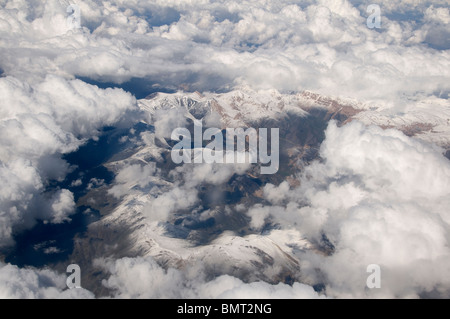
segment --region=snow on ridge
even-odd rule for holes
[[[450,148],[450,103],[446,100],[431,98],[412,105],[405,110],[400,111],[378,105],[373,105],[350,99],[324,96],[310,91],[286,94],[281,93],[276,90],[262,90],[256,91],[244,86],[226,93],[196,92],[192,93],[177,92],[172,94],[166,93],[157,93],[146,99],[140,100],[139,105],[142,110],[154,114],[156,110],[183,107],[189,112],[192,108],[205,108],[210,112],[214,111],[220,114],[223,126],[237,127],[245,126],[265,118],[271,118],[276,119],[284,116],[288,113],[294,113],[301,116],[308,116],[308,111],[314,108],[328,109],[330,113],[346,115],[350,120],[358,120],[368,125],[375,125],[385,128],[394,128],[402,131],[409,136],[415,136],[420,139],[446,148]]]

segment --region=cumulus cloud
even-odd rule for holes
[[[6,2],[2,11],[2,20],[5,25],[1,66],[7,74],[29,79],[31,69],[33,77],[40,78],[48,74],[58,74],[69,78],[74,76],[121,84],[134,78],[143,79],[149,90],[156,87],[205,91],[226,90],[235,86],[246,84],[256,88],[287,90],[314,90],[324,94],[350,97],[386,106],[405,106],[422,97],[435,95],[437,91],[448,90],[448,27],[448,9],[439,1],[353,1],[341,0],[336,2],[312,1],[297,3],[290,1],[272,2],[234,1],[169,2],[159,1],[145,4],[134,1],[113,1],[103,4],[90,0],[80,3],[84,29],[73,32],[62,26],[66,6],[56,0],[30,5],[18,0]],[[372,3],[380,4],[382,11],[382,29],[372,30],[366,26],[367,6]],[[27,48],[17,51],[18,40]],[[53,40],[39,41],[44,38]]]
[[[117,173],[116,180],[116,184],[108,192],[119,198],[124,195],[130,192],[130,190],[134,187],[144,188],[150,184],[154,180],[153,176],[155,175],[157,169],[155,163],[149,163],[148,165],[142,166],[138,164],[134,165],[126,166]]]
[[[181,187],[175,187],[166,192],[161,194],[155,198],[150,200],[150,203],[145,207],[144,212],[149,221],[159,221],[163,222],[167,220],[172,217],[172,213],[182,210],[192,208],[193,205],[198,202],[198,191],[195,189],[188,189]]]
[[[0,104],[0,138],[2,142],[0,148],[0,168],[2,180],[9,181],[0,185],[0,214],[2,221],[0,236],[0,246],[7,246],[11,244],[14,231],[26,229],[33,226],[37,219],[56,223],[68,222],[75,209],[73,193],[65,189],[46,193],[46,188],[50,180],[62,181],[72,169],[60,156],[74,151],[88,139],[99,135],[99,129],[105,126],[119,125],[121,120],[131,122],[136,105],[136,101],[132,96],[120,90],[103,90],[78,80],[69,81],[56,76],[48,76],[39,84],[31,85],[13,77],[0,78],[0,93],[2,97]]]
[[[78,289],[68,290],[66,286],[66,276],[57,273],[46,269],[39,270],[35,269],[22,269],[12,265],[0,263],[0,284],[2,288],[0,291],[0,298],[3,299],[91,299],[95,296],[90,292],[84,289]]]
[[[186,126],[187,122],[185,115],[185,111],[179,108],[175,108],[167,110],[159,110],[154,114],[155,119],[154,123],[155,129],[155,133],[156,137],[161,138],[170,139],[174,130],[178,128],[182,128]]]
[[[62,190],[54,195],[51,205],[52,212],[51,215],[51,222],[56,223],[61,223],[65,221],[69,221],[70,220],[69,216],[74,213],[75,209],[74,195],[70,191],[66,190]]]
[[[333,247],[328,257],[314,257],[315,253],[310,251],[300,255],[305,273],[317,280],[316,266],[327,286],[327,295],[341,297],[418,297],[436,293],[446,296],[450,290],[449,274],[445,267],[450,257],[448,246],[450,216],[448,212],[450,183],[450,164],[439,149],[409,137],[396,130],[386,130],[373,126],[367,127],[357,121],[339,128],[333,121],[326,130],[326,138],[319,152],[324,161],[316,162],[306,168],[299,178],[301,186],[295,189],[288,189],[286,184],[265,187],[265,197],[273,203],[286,203],[280,207],[270,206],[266,207],[256,206],[249,211],[253,226],[261,228],[264,224],[264,218],[271,218],[287,229],[296,228],[311,241],[323,245],[324,234]],[[384,271],[382,289],[365,290],[366,267],[371,264],[379,264]],[[285,198],[279,198],[282,190]]]
[[[217,186],[227,182],[234,174],[243,175],[249,168],[251,164],[196,164],[194,165],[184,165],[175,169],[170,172],[171,178],[177,182],[168,187],[161,188],[149,201],[144,210],[146,217],[151,221],[159,221],[163,222],[168,220],[173,217],[173,213],[188,209],[193,209],[199,201],[199,185],[211,185],[211,187]]]
[[[247,284],[234,277],[228,276],[222,276],[208,281],[199,267],[195,267],[182,271],[171,268],[166,270],[158,265],[151,257],[146,258],[126,258],[113,261],[96,260],[97,264],[102,266],[110,272],[110,277],[103,281],[104,285],[113,290],[114,298],[185,298],[190,299],[194,298],[209,299],[237,299],[241,298],[252,299],[272,299],[281,298],[306,299],[321,298],[312,287],[297,283],[292,286],[284,284],[272,285],[262,282],[258,282]]]
[[[204,164],[184,165],[177,168],[169,173],[175,178],[182,176],[188,187],[195,187],[203,183],[214,185],[220,185],[228,181],[234,174],[241,175],[245,174],[252,165],[249,163],[239,164],[231,163],[221,164],[215,163],[211,164],[203,163]]]

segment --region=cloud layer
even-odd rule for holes
[[[449,273],[446,265],[450,259],[449,238],[450,215],[448,211],[450,183],[450,164],[440,150],[408,137],[396,130],[387,130],[354,122],[339,128],[332,121],[326,132],[326,139],[322,145],[320,154],[323,159],[310,165],[299,176],[300,187],[292,190],[286,182],[277,187],[268,184],[264,190],[265,197],[276,206],[254,206],[248,213],[252,220],[252,226],[262,228],[267,218],[279,223],[286,229],[294,228],[323,248],[333,246],[329,256],[322,257],[313,252],[299,254],[304,270],[314,280],[325,280],[327,295],[339,297],[365,297],[369,296],[395,298],[427,296],[437,292],[447,297],[450,290]],[[366,269],[369,264],[379,264],[383,270],[382,289],[371,291],[365,290]],[[323,240],[324,234],[327,238],[327,246]],[[318,269],[322,279],[318,277]]]
[[[50,181],[63,181],[72,168],[60,156],[74,151],[88,139],[100,135],[99,130],[106,126],[119,125],[121,120],[129,122],[136,107],[136,101],[132,96],[119,89],[102,90],[78,80],[67,80],[54,76],[48,76],[39,84],[32,85],[10,76],[0,79],[0,93],[2,97],[0,104],[0,175],[5,183],[0,184],[0,246],[11,245],[14,232],[29,228],[38,220],[60,223],[70,220],[69,216],[75,212],[74,196],[70,191],[65,189],[47,192],[46,187]]]
[[[95,295],[84,289],[78,289],[68,290],[66,286],[66,276],[54,272],[46,269],[41,270],[31,269],[22,269],[11,265],[7,265],[0,263],[0,285],[2,288],[0,291],[0,298],[3,299],[92,299]]]
[[[247,284],[236,278],[228,276],[222,276],[210,281],[205,279],[200,266],[182,271],[173,269],[165,270],[158,265],[152,258],[124,258],[113,262],[109,261],[97,261],[109,270],[111,276],[102,284],[115,291],[114,297],[128,299],[132,298],[169,299],[179,298],[188,299],[198,298],[203,299],[264,299],[305,298],[309,299],[320,298],[313,288],[302,284],[296,283],[292,286],[284,284],[272,285],[262,282],[258,282]]]
[[[136,1],[112,0],[107,2],[88,0],[80,2],[82,29],[71,30],[67,24],[67,1],[0,0],[0,177],[3,182],[0,186],[0,249],[13,245],[14,234],[30,228],[39,220],[52,223],[66,223],[75,211],[74,195],[67,189],[47,189],[51,181],[62,182],[72,169],[61,157],[74,151],[106,126],[126,126],[136,121],[136,98],[120,89],[104,89],[97,86],[132,87],[134,94],[145,95],[157,90],[226,91],[238,86],[248,86],[254,89],[276,89],[283,92],[310,90],[323,94],[355,99],[384,109],[386,117],[396,118],[426,105],[431,111],[435,105],[448,105],[450,76],[449,1],[428,1],[341,0],[337,1],[208,1]],[[301,262],[305,284],[324,283],[329,296],[390,297],[449,296],[449,213],[450,167],[441,150],[408,137],[399,132],[352,123],[340,128],[331,123],[320,153],[322,158],[297,176],[300,186],[294,189],[287,183],[265,186],[263,196],[271,205],[248,207],[247,214],[255,231],[262,231],[268,220],[277,224],[283,234],[295,230],[315,245],[316,250],[292,251]],[[104,284],[114,290],[117,297],[318,297],[311,287],[300,284],[271,286],[264,283],[245,284],[238,279],[224,276],[210,281],[179,270],[163,270],[150,258],[110,260],[103,265],[112,275]],[[176,211],[192,208],[199,199],[196,187],[203,183],[217,186],[236,174],[245,174],[247,167],[207,165],[175,169],[169,177],[190,182],[156,188],[143,212],[150,222],[164,222]],[[0,268],[1,297],[38,298],[71,297],[72,292],[63,292],[63,278],[52,271],[24,269],[2,264]],[[130,188],[141,190],[151,188],[158,171],[154,165],[144,166],[133,163],[120,169],[110,193],[119,198],[129,193]],[[155,135],[143,135],[151,139],[168,137],[172,129],[185,123],[175,110],[154,115]],[[365,290],[366,266],[375,262],[383,268],[383,289],[371,291]],[[382,29],[368,29],[366,7],[371,3],[381,4]],[[288,236],[277,235],[282,247],[294,247]]]
[[[299,90],[311,90],[330,95],[345,96],[383,105],[403,107],[422,97],[448,94],[449,62],[448,39],[449,8],[440,1],[345,1],[282,1],[274,2],[232,1],[182,1],[178,2],[156,1],[146,4],[135,1],[111,1],[106,4],[91,0],[80,2],[83,29],[69,31],[65,19],[65,3],[54,0],[43,3],[14,0],[4,2],[1,17],[3,24],[1,67],[6,73],[23,79],[40,78],[50,73],[70,78],[74,76],[121,84],[137,77],[148,84],[147,89],[164,88],[199,90],[226,90],[237,85],[246,84],[258,89]],[[367,6],[373,2],[381,4],[382,28],[373,30],[366,27]]]

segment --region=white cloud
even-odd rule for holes
[[[75,208],[74,195],[70,191],[66,190],[61,190],[54,195],[51,205],[51,211],[52,209],[51,217],[50,221],[55,224],[62,223],[66,221],[70,221],[69,216],[75,212]]]
[[[66,287],[66,276],[62,275],[50,270],[44,269],[40,270],[34,269],[22,269],[12,265],[0,263],[0,285],[2,288],[0,291],[0,299],[91,299],[95,296],[90,292],[84,289],[78,289],[68,290]]]
[[[174,183],[158,187],[156,192],[149,197],[144,208],[144,213],[149,221],[157,221],[164,222],[169,220],[174,216],[173,214],[183,210],[192,209],[199,203],[198,188],[201,184],[216,186],[224,184],[234,175],[243,175],[252,166],[249,164],[197,164],[193,165],[186,165],[180,166],[174,169],[169,173],[170,179],[175,181]],[[123,179],[122,184],[114,186],[110,191],[115,194],[122,194],[129,193],[131,186],[141,180],[149,181],[147,177],[147,173],[143,173],[140,178],[135,177],[129,175],[125,176],[122,170],[119,174]],[[214,194],[215,190],[211,190],[210,194]],[[119,188],[122,190],[118,193]]]
[[[115,298],[162,298],[167,299],[171,298],[234,299],[244,298],[249,299],[269,299],[280,298],[307,299],[320,298],[312,287],[296,283],[292,286],[284,284],[273,285],[262,282],[258,282],[247,284],[234,277],[228,276],[223,276],[207,281],[201,269],[195,267],[182,271],[170,268],[166,270],[162,268],[151,258],[126,258],[113,261],[103,261],[97,260],[97,264],[106,268],[111,274],[109,278],[102,283],[113,291]]]
[[[187,121],[185,115],[186,111],[180,108],[173,108],[168,110],[162,109],[164,110],[158,110],[154,116],[155,118],[154,123],[155,129],[155,133],[156,137],[170,139],[172,135],[172,133],[175,129],[180,128],[186,127]]]
[[[265,198],[271,202],[271,203],[278,204],[282,202],[285,198],[290,188],[289,183],[285,181],[278,186],[280,187],[275,187],[275,186],[271,184],[267,184],[264,188],[264,194]]]
[[[261,228],[264,224],[262,218],[269,217],[282,225],[284,229],[296,228],[312,242],[320,243],[324,233],[335,249],[330,256],[324,257],[312,251],[301,253],[299,257],[307,278],[317,278],[315,268],[319,270],[326,284],[328,296],[343,297],[417,297],[438,291],[441,296],[447,296],[450,290],[449,274],[445,267],[450,257],[449,242],[450,216],[446,208],[450,203],[450,164],[440,150],[407,136],[397,130],[387,130],[354,122],[340,128],[332,121],[326,132],[326,139],[322,145],[320,154],[324,161],[314,163],[307,167],[300,179],[301,186],[296,189],[284,190],[286,206],[280,208],[255,206],[248,212],[254,226]],[[382,289],[370,291],[364,289],[367,276],[366,267],[371,264],[379,264],[383,270]],[[281,202],[280,197],[272,194],[286,187],[283,183],[280,187],[266,186],[265,195],[272,201]]]
[[[214,185],[220,185],[228,181],[234,174],[241,175],[245,174],[247,170],[249,170],[252,165],[248,163],[240,164],[234,164],[230,163],[224,164],[219,164],[215,163],[211,164],[203,163],[204,164],[186,165],[182,166],[171,172],[172,175],[177,176],[181,171],[184,175],[184,180],[188,187],[195,187],[203,183]]]
[[[151,182],[156,180],[154,177],[157,171],[156,164],[154,163],[149,163],[144,166],[138,164],[126,166],[119,171],[116,177],[116,183],[108,192],[118,198],[131,193],[133,188],[137,188],[141,190],[146,188]]]
[[[149,221],[159,221],[163,222],[169,220],[172,216],[172,214],[178,211],[192,208],[194,204],[198,203],[198,192],[195,188],[179,187],[176,186],[165,192],[160,194],[155,198],[150,199],[149,203],[145,206],[144,211],[145,215]]]
[[[147,186],[151,180],[151,176],[155,174],[156,170],[156,163],[150,163],[145,166],[136,165],[132,165],[125,168],[118,173],[116,179],[120,183],[125,183],[131,180],[141,187]]]
[[[37,219],[58,223],[69,221],[69,217],[75,210],[73,194],[67,190],[56,191],[52,194],[44,194],[46,186],[50,180],[63,181],[71,169],[60,156],[74,151],[87,139],[99,135],[98,129],[118,123],[123,119],[127,121],[133,118],[136,102],[132,96],[120,90],[102,90],[78,80],[68,81],[56,76],[48,76],[40,84],[30,85],[16,78],[10,77],[0,78],[0,93],[2,97],[0,104],[0,168],[2,179],[9,182],[0,184],[0,214],[2,221],[0,232],[0,246],[11,245],[14,231],[26,229],[33,226]]]
[[[9,74],[29,80],[31,69],[33,78],[53,73],[67,77],[82,76],[97,80],[122,83],[134,78],[142,78],[147,83],[178,89],[187,88],[201,91],[226,89],[238,85],[247,84],[255,88],[287,90],[315,90],[328,95],[341,95],[391,107],[393,100],[396,105],[404,106],[424,96],[431,96],[444,88],[448,91],[448,52],[442,50],[448,41],[448,9],[438,1],[407,2],[391,1],[312,1],[300,3],[281,1],[276,3],[247,1],[157,2],[146,4],[130,1],[112,1],[102,5],[93,1],[84,1],[80,4],[84,23],[90,30],[69,33],[59,24],[65,9],[57,0],[30,6],[18,0],[11,0],[2,11],[3,22],[14,27],[14,32],[5,32],[4,36],[1,67]],[[372,2],[380,3],[382,8],[382,29],[377,32],[366,27],[367,5]],[[22,41],[23,50],[17,50],[17,41]],[[415,14],[426,14],[418,22]],[[46,36],[53,40],[37,42]],[[440,51],[427,48],[424,44],[429,44]]]

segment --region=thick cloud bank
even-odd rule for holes
[[[222,276],[210,281],[206,280],[200,267],[180,271],[173,269],[165,270],[150,258],[138,258],[134,259],[127,258],[114,261],[96,261],[111,272],[110,278],[103,282],[105,286],[115,290],[115,298],[165,298],[177,298],[224,299],[243,299],[304,298],[311,299],[320,297],[312,287],[297,283],[292,286],[284,284],[272,285],[262,282],[247,284],[236,278],[228,276]]]
[[[301,186],[293,190],[285,182],[278,187],[269,184],[265,188],[265,196],[274,206],[256,206],[248,211],[254,227],[263,227],[266,218],[272,219],[286,229],[295,228],[313,242],[320,243],[325,235],[333,248],[328,257],[316,256],[314,252],[300,253],[300,259],[303,263],[303,269],[313,280],[325,280],[327,295],[341,297],[362,297],[366,296],[389,297],[416,297],[436,294],[447,297],[450,290],[450,274],[447,266],[450,260],[449,237],[450,216],[448,209],[450,202],[450,162],[442,155],[442,151],[411,138],[396,130],[386,130],[373,126],[367,127],[358,122],[350,123],[339,129],[332,121],[326,132],[326,138],[320,152],[323,161],[316,162],[306,168],[299,178]],[[366,268],[372,264],[379,264],[383,270],[382,288],[371,291],[365,290]]]
[[[226,90],[235,86],[246,84],[258,89],[277,89],[281,91],[313,90],[323,94],[345,96],[383,105],[404,107],[428,96],[447,98],[449,90],[449,16],[448,1],[275,1],[154,1],[150,2],[113,0],[106,3],[92,0],[80,1],[82,29],[70,30],[66,22],[68,2],[54,0],[45,2],[17,0],[3,0],[0,14],[1,28],[1,68],[8,74],[22,79],[37,80],[51,73],[70,78],[76,76],[104,82],[122,83],[135,79],[135,86],[145,91],[160,88],[185,89],[203,91]],[[381,29],[371,29],[367,27],[368,5],[378,3],[381,9]]]
[[[66,277],[49,270],[23,269],[10,265],[5,265],[0,262],[0,285],[2,288],[0,291],[0,299],[75,299],[90,299],[94,297],[92,293],[84,289],[78,289],[68,290],[66,286]]]

